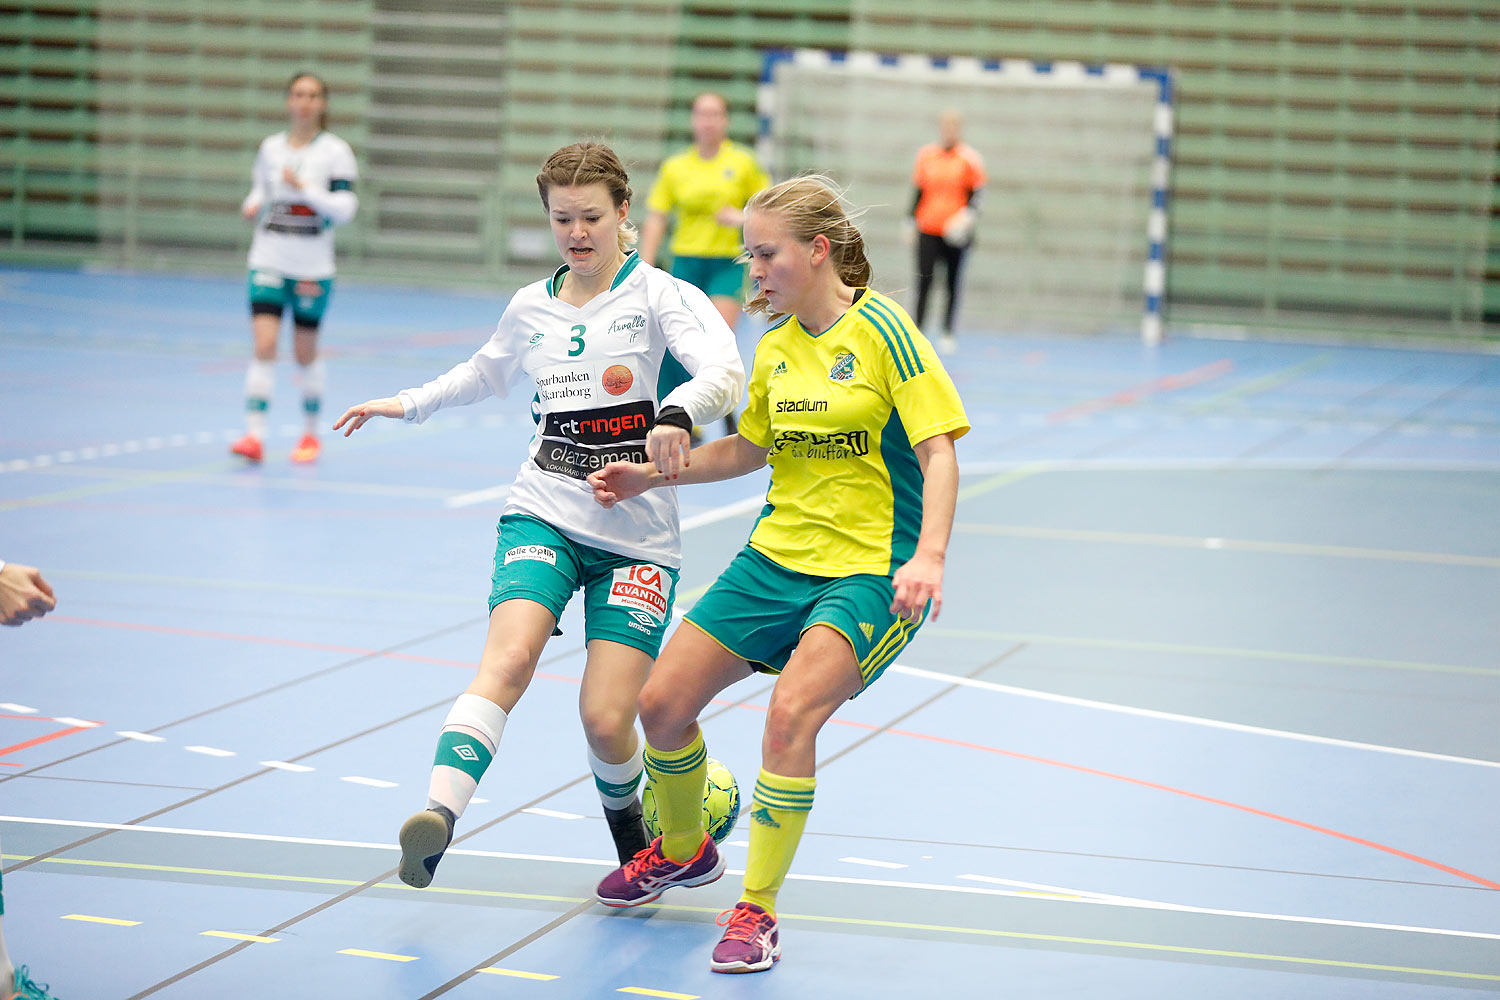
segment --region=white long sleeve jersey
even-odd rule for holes
[[[732,333],[704,292],[645,263],[632,251],[607,291],[577,308],[555,295],[567,267],[515,293],[490,340],[472,357],[431,382],[400,392],[406,421],[421,422],[442,407],[472,403],[492,395],[505,396],[520,373],[529,374],[536,387],[541,414],[530,445],[530,460],[520,468],[503,512],[529,514],[545,520],[571,538],[605,550],[675,568],[682,562],[676,488],[659,488],[605,510],[596,503],[585,476],[613,460],[646,462],[645,439],[660,406],[682,406],[695,424],[710,422],[731,411],[744,395],[745,374]],[[670,352],[692,378],[674,387],[662,369]]]
[[[351,148],[344,140],[324,130],[305,146],[291,147],[286,131],[268,137],[261,142],[252,171],[252,186],[241,207],[259,209],[249,257],[249,268],[277,271],[287,278],[321,280],[335,275],[333,227],[352,221],[359,205],[354,189],[357,178],[357,165]],[[302,186],[300,190],[283,180],[283,167],[288,167],[296,174]]]

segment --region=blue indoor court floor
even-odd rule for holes
[[[1500,355],[1470,351],[1175,337],[1152,351],[1133,338],[964,337],[950,365],[975,429],[957,445],[963,474],[941,616],[821,736],[816,806],[779,903],[784,957],[771,973],[730,978],[707,971],[717,914],[737,899],[746,820],[728,838],[729,878],[637,910],[609,911],[591,898],[613,855],[575,719],[583,652],[577,611],[566,614],[432,889],[412,890],[394,878],[396,829],[423,801],[436,732],[483,645],[494,523],[530,432],[529,391],[440,414],[421,427],[380,420],[348,439],[330,435],[316,466],[290,464],[302,414],[284,350],[265,464],[234,460],[249,339],[242,279],[0,269],[0,558],[41,566],[60,598],[52,616],[0,634],[0,837],[8,950],[63,1000],[134,998],[830,997],[1447,998],[1500,991]],[[325,330],[328,424],[346,405],[426,381],[487,339],[505,297],[346,284],[337,288]],[[678,610],[702,593],[743,543],[766,489],[764,475],[682,490],[685,551]],[[758,675],[728,690],[703,724],[710,752],[753,786],[770,680]]]

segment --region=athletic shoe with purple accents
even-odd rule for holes
[[[710,966],[712,971],[720,973],[748,973],[766,971],[780,958],[779,934],[775,917],[756,904],[742,901],[733,909],[722,912],[717,921],[721,926],[727,925],[726,931],[713,952]]]
[[[626,864],[608,875],[597,885],[596,898],[605,905],[615,907],[637,906],[656,900],[666,889],[677,886],[698,886],[714,882],[723,875],[725,864],[710,836],[705,833],[697,854],[685,862],[673,861],[661,853],[661,838],[655,839],[650,846],[639,852]]]

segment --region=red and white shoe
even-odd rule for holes
[[[714,973],[751,973],[769,970],[780,957],[779,934],[775,916],[754,903],[740,901],[734,909],[722,912],[717,921],[721,926],[727,925],[726,931],[713,952],[710,967]]]
[[[319,440],[310,433],[303,436],[296,447],[292,452],[290,457],[292,462],[296,463],[307,464],[315,462],[319,456],[321,448]]]
[[[231,453],[242,456],[252,463],[260,463],[263,459],[263,445],[259,438],[251,434],[247,434],[232,445],[230,449]]]

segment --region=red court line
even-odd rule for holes
[[[71,734],[87,731],[98,727],[94,726],[76,726],[60,730],[6,747],[0,747],[0,758]],[[31,715],[0,714],[0,718],[53,722],[58,721],[50,717]],[[0,766],[25,766],[17,763],[0,762]]]
[[[1102,410],[1135,403],[1144,397],[1158,393],[1183,388],[1220,377],[1233,369],[1233,363],[1226,358],[1197,368],[1145,382],[1123,389],[1111,394],[1054,411],[1046,417],[1048,423],[1059,423]]]
[[[1500,890],[1500,883],[1391,846],[1251,806],[1158,783],[1066,762],[1053,760],[995,747],[905,730],[889,729],[890,734],[992,753],[1119,781],[1237,810],[1333,837],[1390,854],[1478,884],[1487,888]],[[867,724],[849,722],[844,724],[872,730],[880,727]]]
[[[991,753],[1119,781],[1237,810],[1375,849],[1499,891],[1499,883],[1387,845],[1258,808],[1146,780],[1000,748],[907,730],[888,729],[889,734]],[[474,669],[477,665],[470,662],[292,640],[212,632],[199,630],[58,616],[49,615],[53,621],[115,628],[351,653]],[[875,731],[882,726],[832,718],[831,723]],[[581,679],[538,672],[535,676],[578,684]],[[766,706],[742,705],[747,709],[765,713]]]

